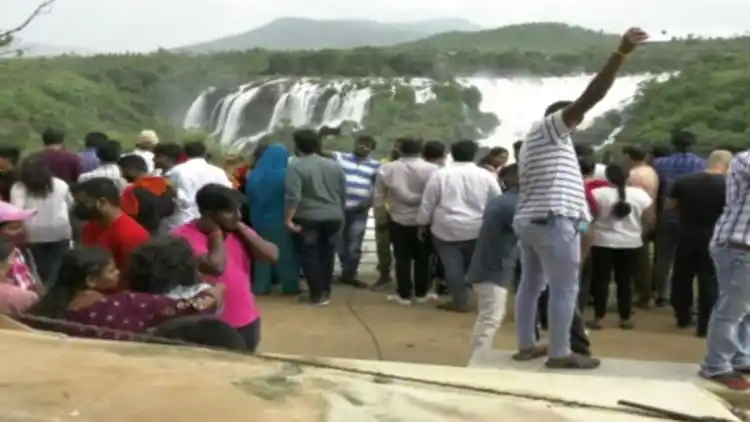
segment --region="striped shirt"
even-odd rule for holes
[[[351,153],[334,152],[334,156],[342,168],[346,178],[346,209],[351,209],[370,202],[374,191],[374,183],[380,164],[376,159],[366,158],[361,160]]]
[[[97,178],[107,178],[113,180],[119,191],[123,190],[127,183],[122,177],[120,167],[116,164],[108,164],[102,164],[94,170],[81,174],[78,179],[78,183]]]
[[[544,218],[553,215],[590,221],[591,218],[585,195],[584,184],[577,158],[570,137],[571,129],[563,122],[562,110],[549,115],[534,125],[526,136],[520,151],[519,168],[519,204],[515,220]]]
[[[716,223],[712,240],[712,244],[717,245],[732,243],[750,245],[750,150],[737,154],[731,163],[726,179],[726,201],[723,212]]]

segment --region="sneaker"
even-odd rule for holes
[[[398,295],[390,295],[386,297],[388,301],[397,303],[397,304],[405,306],[408,306],[412,304],[412,301],[408,299],[403,298]]]
[[[585,323],[586,327],[587,327],[593,330],[601,330],[603,327],[600,319],[596,319],[594,320],[588,321]]]
[[[526,349],[520,350],[516,353],[512,355],[512,359],[516,361],[523,362],[532,360],[540,358],[547,355],[548,351],[548,347],[545,345],[539,345]]]
[[[573,353],[567,357],[557,358],[549,358],[545,364],[545,367],[552,369],[578,369],[589,370],[598,368],[602,363],[599,359],[575,353]]]
[[[324,297],[317,300],[312,300],[310,301],[310,305],[320,307],[324,307],[329,305],[330,303],[330,298],[326,297]]]
[[[434,301],[439,299],[438,295],[434,293],[429,293],[423,297],[416,297],[414,301],[418,304],[422,304],[426,303],[430,301]]]
[[[298,302],[304,304],[315,306],[326,306],[330,304],[330,297],[327,295],[322,296],[321,298],[315,299],[311,298],[309,294],[303,294],[298,297]]]
[[[392,280],[389,278],[384,278],[381,277],[371,286],[371,290],[376,291],[381,291],[386,290],[391,288],[392,284]]]
[[[467,313],[471,312],[471,308],[467,305],[459,305],[452,301],[451,301],[437,305],[437,309],[451,312],[462,313]]]
[[[633,320],[624,320],[620,322],[620,328],[624,330],[630,330],[634,328],[634,323],[631,321]]]
[[[750,390],[750,381],[748,381],[742,373],[736,371],[732,371],[727,373],[710,376],[705,375],[702,373],[699,374],[702,378],[719,384],[731,390],[742,391]]]
[[[370,286],[366,283],[365,283],[360,280],[353,278],[346,277],[342,277],[339,279],[339,283],[346,285],[351,286],[358,289],[364,289],[369,287]]]

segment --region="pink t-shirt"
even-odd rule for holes
[[[223,309],[220,316],[223,321],[236,328],[245,326],[255,321],[260,316],[251,290],[250,257],[242,243],[241,239],[236,234],[230,233],[225,240],[225,246],[227,254],[226,269],[220,277],[205,277],[210,282],[224,284],[226,288],[224,298]],[[191,246],[195,254],[199,256],[208,253],[208,236],[201,232],[194,221],[178,227],[171,232],[172,235],[184,238]]]
[[[38,301],[39,297],[35,292],[14,285],[7,282],[0,282],[0,313],[15,313],[24,312],[27,310]]]

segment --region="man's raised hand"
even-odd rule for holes
[[[634,51],[637,46],[647,41],[649,37],[647,33],[642,29],[638,27],[634,27],[629,29],[623,34],[618,51],[621,55],[626,55]]]

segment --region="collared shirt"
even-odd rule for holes
[[[675,153],[669,156],[656,159],[653,165],[658,175],[659,181],[659,197],[661,201],[668,196],[674,182],[682,176],[688,174],[705,170],[705,160],[692,153]],[[678,213],[674,210],[663,210],[660,215],[660,219],[676,224],[678,220]]]
[[[87,172],[92,171],[100,165],[100,161],[97,156],[95,148],[89,148],[77,154],[81,161],[82,165],[82,171]]]
[[[381,164],[376,160],[371,158],[366,158],[361,160],[352,153],[334,152],[334,157],[343,169],[346,179],[346,208],[351,209],[371,201],[374,189],[375,177]]]
[[[195,200],[196,194],[203,186],[214,183],[229,187],[233,186],[224,170],[209,163],[204,158],[193,158],[172,168],[169,172],[168,176],[176,192],[176,209],[173,215],[163,220],[163,224],[159,231],[167,231],[187,223],[200,216]]]
[[[121,156],[130,155],[137,155],[141,157],[145,160],[147,167],[148,173],[156,175],[154,171],[154,155],[152,151],[144,150],[139,148],[135,148],[132,152],[124,154]]]
[[[373,204],[376,210],[384,207],[388,203],[391,219],[396,223],[408,226],[417,226],[417,217],[425,188],[430,177],[439,169],[437,165],[430,163],[419,157],[404,157],[396,161],[385,164],[381,167],[376,182]]]
[[[726,180],[726,201],[723,212],[716,223],[712,240],[712,245],[719,245],[731,242],[750,246],[750,149],[736,155],[730,165]]]
[[[667,197],[670,191],[672,185],[677,179],[686,174],[702,171],[705,169],[706,164],[704,159],[692,153],[675,153],[669,156],[659,158],[654,161],[653,166],[658,175],[660,187],[659,190],[659,196],[663,197]]]
[[[482,283],[491,282],[502,287],[509,288],[513,282],[518,257],[517,240],[513,228],[514,215],[517,207],[518,195],[515,190],[510,190],[502,195],[490,199],[484,211],[483,221],[472,259],[466,275],[467,281],[473,283]]]
[[[93,170],[80,175],[78,179],[79,183],[95,178],[106,178],[112,180],[115,184],[120,192],[121,192],[127,184],[127,182],[122,176],[120,168],[117,164],[109,163],[105,163]]]
[[[485,207],[489,199],[501,193],[498,178],[493,174],[471,162],[455,162],[451,165],[441,168],[433,173],[426,185],[416,223],[421,226],[430,224],[431,233],[441,241],[464,241],[478,238]]]
[[[561,110],[547,116],[532,126],[524,141],[520,151],[519,168],[519,203],[515,219],[530,219],[543,218],[553,215],[590,221],[591,217],[585,195],[584,185],[577,157],[570,138],[571,129],[564,123]]]

